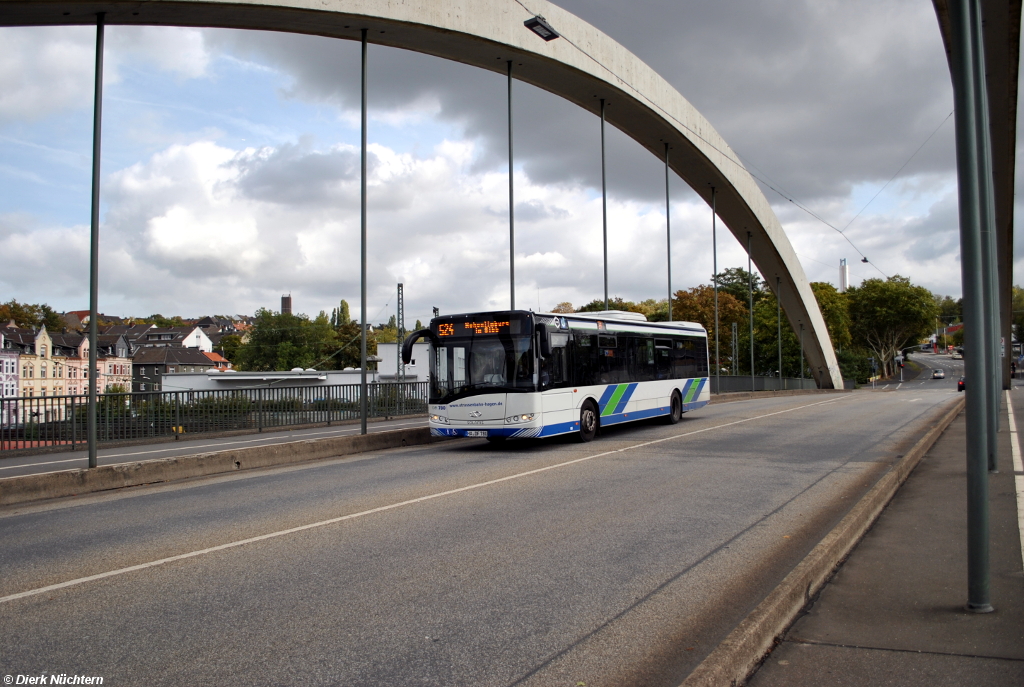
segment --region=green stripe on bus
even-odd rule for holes
[[[684,399],[684,403],[690,403],[695,393],[700,386],[699,379],[691,380],[690,387]]]
[[[612,396],[602,413],[602,417],[613,414],[613,412],[628,386],[628,384],[618,384]]]

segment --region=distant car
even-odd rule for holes
[[[963,376],[961,376],[957,383],[957,388],[958,392],[963,392],[965,389],[965,380]]]
[[[958,352],[954,352],[953,354],[952,352],[951,359],[954,360],[962,360],[963,358],[962,354]]]
[[[934,369],[932,375],[932,379],[944,379],[945,375],[944,370],[940,369]]]

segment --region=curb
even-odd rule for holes
[[[894,465],[852,509],[781,582],[697,667],[679,687],[712,687],[741,685],[774,647],[776,642],[832,575],[852,549],[874,522],[925,454],[964,407],[964,398],[960,397],[946,410],[938,413],[932,427],[899,462]]]
[[[371,451],[430,443],[444,439],[431,437],[427,428],[416,428],[291,442],[102,466],[91,469],[72,469],[39,474],[0,478],[0,505],[10,505],[38,500],[65,497],[94,492],[231,472],[241,470],[300,463]]]

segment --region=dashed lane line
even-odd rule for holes
[[[835,403],[850,398],[844,395],[837,398],[803,405],[796,407],[721,424],[672,436],[640,443],[502,477],[354,513],[189,552],[144,563],[125,567],[0,597],[1,604],[90,582],[117,576],[246,545],[318,528],[457,494],[523,478],[600,458],[712,431],[755,421],[812,407]]]

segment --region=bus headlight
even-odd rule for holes
[[[449,423],[447,418],[443,416],[437,415],[431,415],[429,419],[432,422],[442,424],[447,424]]]
[[[506,418],[506,423],[512,424],[517,423],[534,421],[535,414],[523,414],[519,415],[511,416]]]

